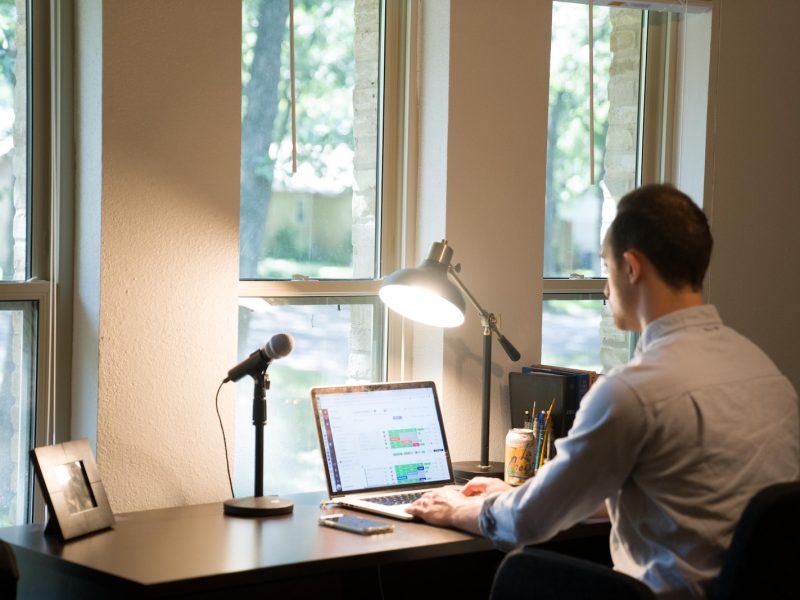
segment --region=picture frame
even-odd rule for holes
[[[87,438],[31,449],[30,455],[39,484],[49,511],[49,519],[45,532],[57,535],[63,540],[67,540],[112,527],[114,518]]]

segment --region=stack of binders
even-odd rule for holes
[[[509,372],[509,392],[512,427],[524,427],[525,411],[534,416],[554,403],[551,415],[554,439],[566,436],[573,423],[580,401],[597,379],[598,372],[539,364],[523,368],[521,373]]]

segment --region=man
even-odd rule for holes
[[[602,257],[609,273],[605,291],[618,328],[643,332],[634,359],[601,378],[584,398],[568,437],[556,442],[557,455],[530,480],[514,490],[499,480],[475,478],[460,492],[445,491],[429,494],[417,501],[408,511],[431,523],[483,534],[503,549],[542,541],[588,517],[604,500],[612,526],[610,545],[615,569],[641,580],[663,598],[702,598],[709,594],[735,527],[748,500],[761,489],[773,483],[797,479],[800,471],[800,429],[797,394],[789,382],[758,347],[722,324],[715,307],[703,304],[701,286],[711,255],[712,240],[705,214],[684,194],[669,185],[649,185],[629,193],[619,203],[618,212],[603,242]]]

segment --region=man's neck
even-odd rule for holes
[[[646,289],[642,295],[639,307],[639,319],[642,332],[647,324],[657,319],[676,311],[699,306],[704,304],[702,292],[687,287],[677,290],[666,285],[663,281],[658,281]]]

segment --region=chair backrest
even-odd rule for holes
[[[773,485],[762,490],[749,502],[736,528],[712,596],[713,600],[725,600],[763,598],[789,598],[800,597],[800,584],[798,578],[800,567],[800,482],[796,481]]]
[[[526,547],[509,553],[503,560],[496,573],[490,597],[491,600],[515,600],[519,599],[552,600],[566,599],[575,600],[654,600],[654,593],[642,582],[600,564],[532,547]]]
[[[0,598],[4,598],[12,599],[16,597],[17,583],[19,576],[15,556],[11,548],[7,543],[0,541]]]

